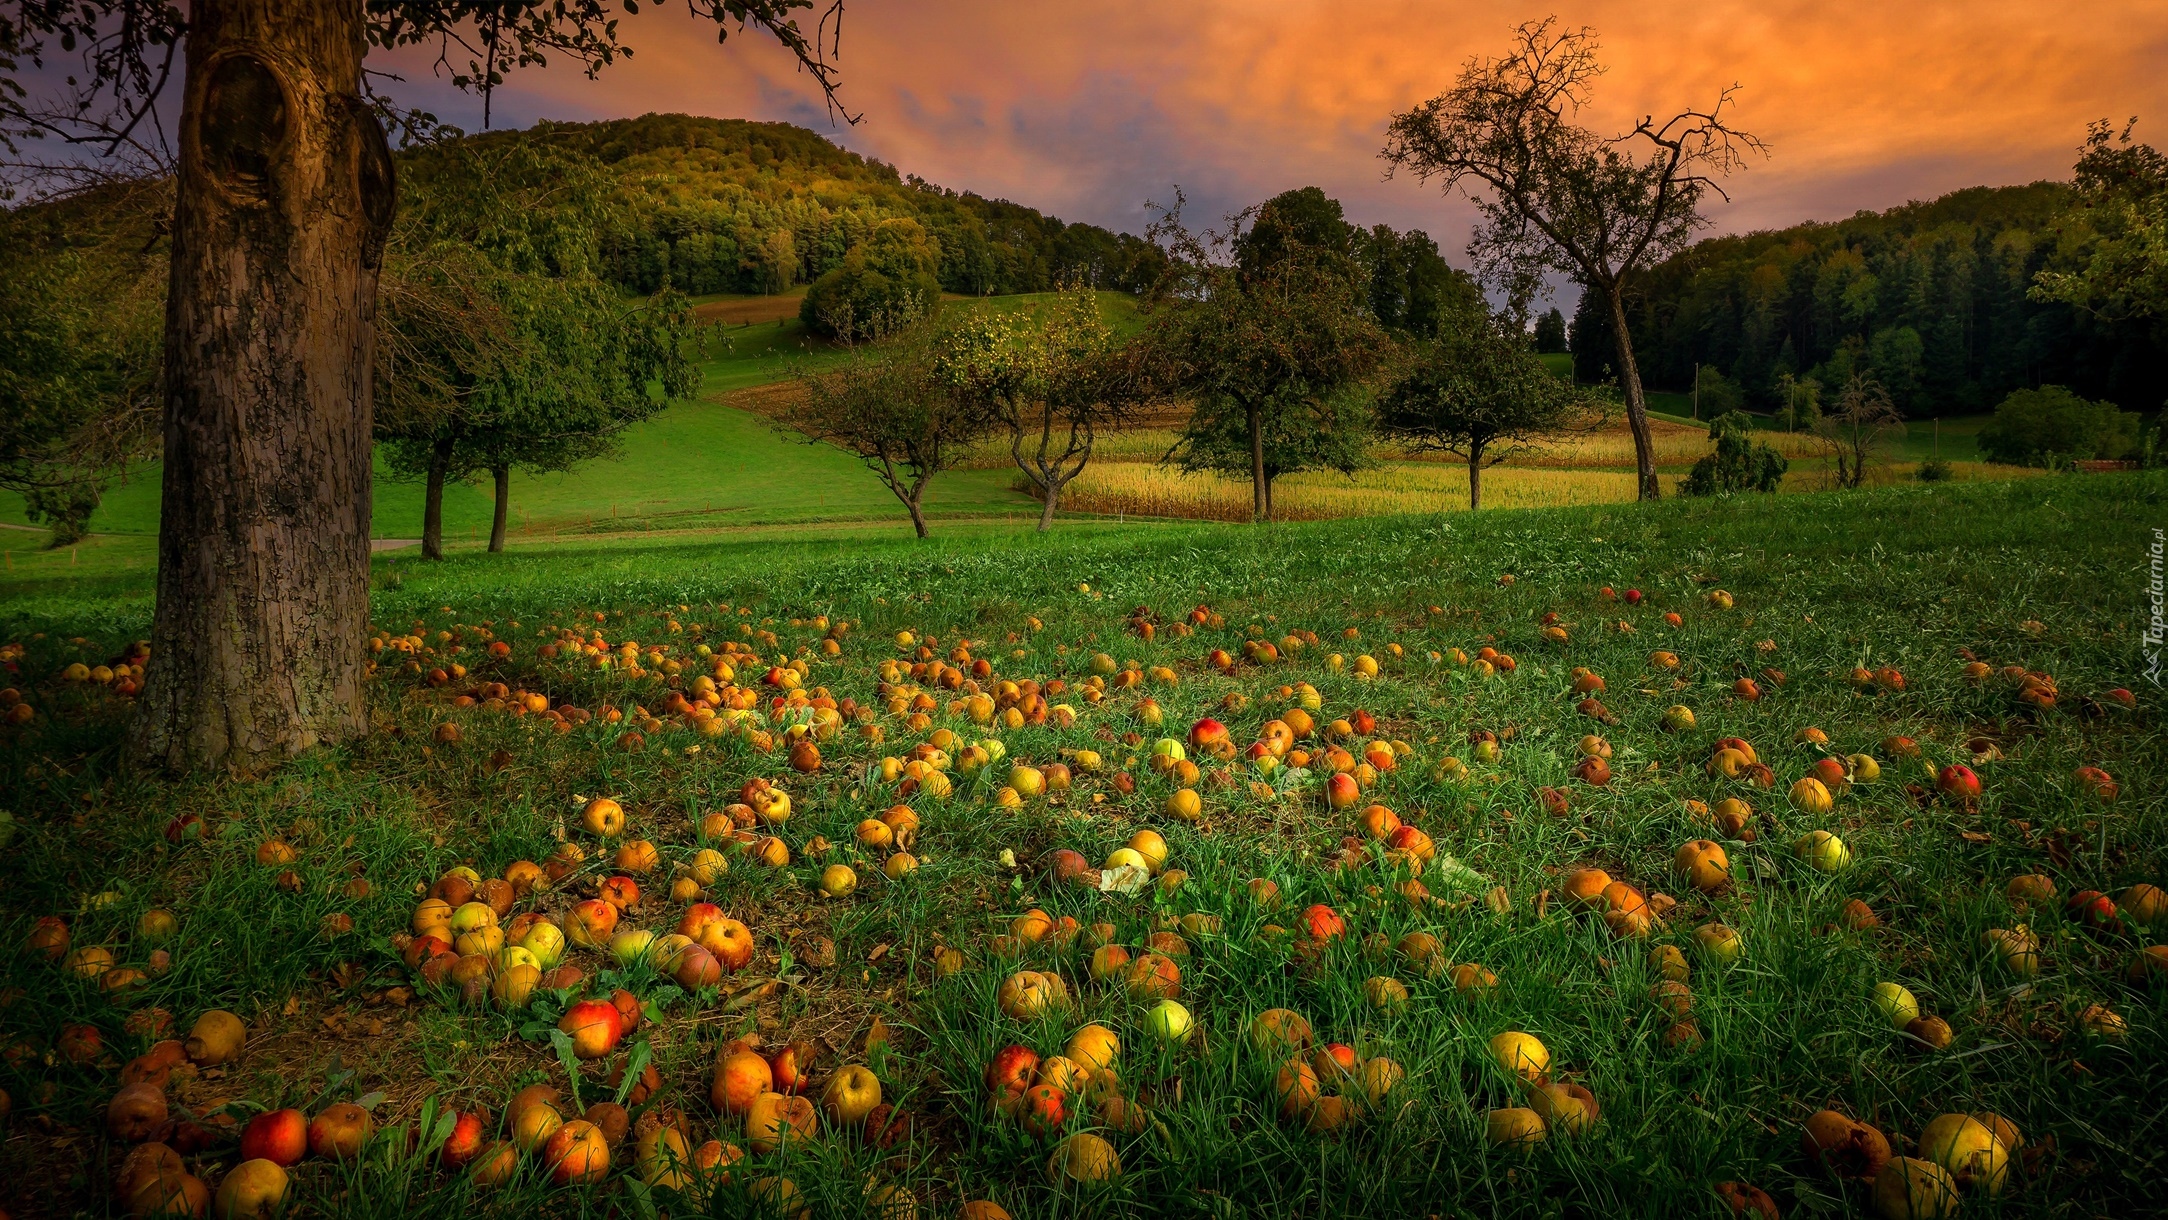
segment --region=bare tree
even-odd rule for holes
[[[1833,405],[1823,412],[1814,429],[1835,463],[1837,486],[1851,490],[1863,485],[1870,462],[1880,453],[1887,432],[1904,427],[1904,421],[1884,387],[1873,379],[1854,372]]]
[[[1663,121],[1646,116],[1630,131],[1609,140],[1575,122],[1601,72],[1596,36],[1586,28],[1561,32],[1552,18],[1519,26],[1514,50],[1502,58],[1469,60],[1452,89],[1392,119],[1383,156],[1390,167],[1465,193],[1484,217],[1468,248],[1484,277],[1523,302],[1533,296],[1547,272],[1562,272],[1604,296],[1616,338],[1628,419],[1635,439],[1640,499],[1660,495],[1641,379],[1632,351],[1625,306],[1629,283],[1639,272],[1684,247],[1705,221],[1699,209],[1709,193],[1728,200],[1717,179],[1743,167],[1746,154],[1766,152],[1760,139],[1732,127],[1727,117],[1738,85],[1723,89],[1708,110],[1686,109]]]
[[[840,369],[818,374],[800,374],[797,394],[775,415],[775,426],[810,441],[831,444],[854,456],[875,473],[907,509],[918,537],[929,535],[922,500],[933,476],[951,467],[992,430],[994,420],[979,400],[953,392],[936,371],[922,340],[907,339],[900,348],[881,356],[856,355]]]

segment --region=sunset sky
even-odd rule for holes
[[[1604,130],[1628,126],[1638,114],[1706,103],[1736,80],[1741,123],[1768,141],[1772,154],[1733,183],[1734,203],[1713,208],[1718,230],[1753,229],[1880,208],[1970,185],[2014,183],[2065,175],[2088,120],[2141,116],[2140,137],[2168,139],[2168,4],[2158,0],[1970,0],[1964,3],[1764,0],[1685,4],[1584,0],[1555,7],[1473,1],[1107,0],[1089,5],[1008,0],[850,0],[841,57],[847,101],[866,116],[858,128],[832,127],[811,86],[777,47],[756,34],[723,46],[666,3],[622,26],[637,55],[593,80],[560,67],[517,74],[496,99],[497,126],[666,111],[796,121],[931,180],[1133,232],[1142,228],[1145,200],[1169,201],[1176,182],[1213,214],[1295,185],[1318,184],[1345,201],[1352,220],[1426,228],[1455,254],[1465,239],[1468,211],[1409,181],[1383,181],[1377,153],[1389,115],[1445,88],[1468,56],[1502,52],[1515,23],[1549,14],[1598,31],[1610,71],[1598,85],[1591,122]],[[429,81],[429,54],[405,53],[408,95],[467,127],[479,127],[479,105]]]

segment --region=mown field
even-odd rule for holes
[[[0,730],[5,806],[0,1196],[11,1215],[119,1214],[127,1137],[162,1137],[207,1192],[278,1179],[291,1215],[941,1215],[1092,1216],[1733,1215],[1724,1190],[1796,1217],[1871,1211],[1875,1189],[1807,1155],[1801,1134],[1824,1108],[1876,1128],[1896,1155],[1958,1163],[1957,1215],[2144,1215],[2161,1179],[2162,915],[2165,750],[2157,686],[2142,675],[2145,552],[2168,513],[2168,479],[2121,475],[1252,528],[1193,523],[1041,537],[997,528],[918,545],[887,541],[587,543],[378,568],[371,736],[256,775],[166,781],[123,766],[124,678],[68,671],[124,660],[148,622],[142,573],[46,580],[0,607],[18,721]],[[283,1155],[265,1110],[320,1116],[326,1152],[362,1130],[357,1149],[236,1174],[243,1152]],[[221,1063],[218,1037],[175,1048],[211,1009],[236,1015],[244,1044]],[[1935,1135],[1973,1112],[2007,1120],[1962,1158]],[[736,1111],[801,1060],[808,1109],[777,1096]],[[494,878],[442,947],[438,906]],[[616,923],[540,975],[560,928],[597,928]],[[636,1029],[574,1004],[621,995]],[[622,806],[624,826],[588,829],[597,797]],[[1233,758],[1192,726],[1223,723]]]

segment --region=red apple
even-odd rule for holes
[[[308,1119],[299,1110],[290,1108],[259,1113],[250,1120],[243,1131],[241,1141],[241,1156],[243,1160],[264,1159],[283,1167],[295,1165],[307,1155],[309,1143]]]
[[[1301,917],[1304,929],[1312,940],[1321,942],[1338,938],[1346,933],[1346,922],[1329,906],[1322,904],[1313,904],[1304,910]]]
[[[1981,794],[1981,785],[1977,775],[1968,767],[1961,764],[1952,764],[1942,767],[1938,774],[1937,787],[1941,792],[1962,800],[1976,799]]]
[[[769,1060],[774,1090],[788,1094],[804,1093],[807,1089],[815,1058],[815,1049],[810,1041],[799,1040],[789,1043],[774,1054]]]
[[[1337,772],[1328,779],[1325,788],[1328,804],[1335,809],[1346,809],[1354,806],[1361,801],[1360,784],[1350,775],[1343,772]]]
[[[677,928],[677,932],[697,942],[701,940],[705,929],[713,922],[725,917],[722,908],[713,903],[699,902],[688,907]]]
[[[2066,903],[2066,914],[2093,929],[2111,930],[2120,926],[2119,913],[2112,899],[2099,891],[2085,890],[2072,894]]]
[[[725,973],[732,973],[746,966],[752,958],[755,946],[753,935],[745,924],[728,916],[709,921],[698,940],[700,945],[714,956]]]
[[[1021,1045],[1011,1045],[998,1052],[985,1071],[985,1082],[997,1108],[1005,1112],[1013,1109],[1031,1086],[1040,1062],[1039,1054]]]
[[[1350,719],[1351,725],[1357,734],[1367,736],[1374,732],[1376,727],[1375,717],[1366,710],[1358,709]]]
[[[463,1168],[475,1160],[486,1142],[487,1129],[480,1113],[470,1111],[457,1114],[452,1131],[440,1150],[440,1156],[446,1167],[455,1170]]]
[[[1020,1117],[1026,1128],[1036,1135],[1044,1137],[1060,1130],[1067,1122],[1067,1097],[1061,1089],[1049,1084],[1031,1086],[1024,1094],[1019,1107]]]
[[[580,1059],[589,1060],[605,1057],[615,1048],[623,1033],[622,1018],[616,1006],[608,1000],[585,1000],[570,1006],[558,1023],[558,1029],[571,1037],[575,1053]]]
[[[594,1124],[581,1119],[563,1124],[549,1136],[542,1149],[542,1158],[549,1167],[553,1181],[561,1185],[598,1182],[607,1174],[610,1159],[607,1141],[603,1132]]]
[[[610,903],[599,899],[590,899],[574,905],[566,916],[565,927],[566,937],[576,945],[592,948],[606,947],[618,920],[619,909]]]
[[[1208,717],[1196,721],[1189,730],[1188,741],[1192,749],[1202,752],[1229,740],[1228,730],[1221,722]]]
[[[1629,588],[1623,596],[1625,601],[1629,604],[1638,604],[1643,600],[1644,594],[1637,588]]]

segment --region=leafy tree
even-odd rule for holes
[[[1834,464],[1837,486],[1853,490],[1864,484],[1870,463],[1882,451],[1888,432],[1903,429],[1903,419],[1884,388],[1872,378],[1855,372],[1850,376],[1834,402],[1816,421],[1815,431]]]
[[[1521,449],[1575,427],[1593,425],[1603,417],[1595,402],[1571,383],[1554,375],[1530,348],[1524,331],[1511,316],[1496,316],[1480,304],[1441,329],[1435,339],[1416,348],[1409,359],[1413,367],[1379,400],[1378,421],[1381,432],[1415,449],[1456,454],[1467,461],[1471,510],[1481,509],[1481,472]]]
[[[1368,280],[1366,302],[1370,317],[1391,334],[1427,336],[1436,333],[1442,319],[1482,299],[1480,288],[1469,276],[1448,266],[1430,236],[1415,229],[1402,234],[1382,224],[1356,236],[1354,255]]]
[[[691,391],[698,373],[682,353],[691,320],[681,298],[672,293],[630,302],[594,274],[598,223],[607,210],[608,183],[592,160],[571,149],[534,142],[457,141],[414,158],[384,275],[378,394],[385,406],[376,425],[394,474],[425,481],[422,554],[441,559],[443,487],[485,470],[494,478],[496,496],[490,549],[503,548],[511,468],[554,472],[613,452],[620,432]]]
[[[1708,438],[1716,443],[1716,451],[1697,460],[1682,487],[1685,494],[1703,496],[1747,491],[1776,492],[1788,467],[1788,460],[1769,445],[1752,441],[1753,419],[1743,411],[1729,410],[1712,419]]]
[[[1745,154],[1763,151],[1759,140],[1731,126],[1726,114],[1737,86],[1721,91],[1710,110],[1683,110],[1668,120],[1645,119],[1624,135],[1609,139],[1573,122],[1601,71],[1594,34],[1587,30],[1558,32],[1550,19],[1519,26],[1514,50],[1502,58],[1470,60],[1451,90],[1393,118],[1383,155],[1391,167],[1466,193],[1484,218],[1469,247],[1487,279],[1506,288],[1518,302],[1532,298],[1546,272],[1563,272],[1600,296],[1607,307],[1630,426],[1635,437],[1640,498],[1660,495],[1642,385],[1626,315],[1628,287],[1646,268],[1684,247],[1702,224],[1701,205],[1709,194],[1723,195],[1717,179],[1742,166]]]
[[[1569,325],[1568,350],[1572,353],[1574,378],[1585,385],[1614,381],[1618,364],[1617,348],[1612,333],[1607,306],[1595,291],[1584,289],[1578,298],[1576,311]]]
[[[981,397],[957,392],[938,367],[934,341],[922,326],[877,355],[860,349],[838,370],[800,374],[797,391],[775,417],[777,427],[814,443],[829,443],[854,456],[875,473],[907,509],[918,538],[929,536],[922,500],[933,477],[952,466],[994,431],[998,422]]]
[[[1803,421],[1812,430],[1814,420],[1818,418],[1821,383],[1812,377],[1798,378],[1786,371],[1777,378],[1777,413],[1784,421],[1787,432],[1796,431]]]
[[[801,303],[800,318],[814,332],[835,338],[878,318],[880,328],[901,328],[939,309],[941,250],[917,221],[905,217],[880,221],[865,238],[853,245],[840,266],[814,281]]]
[[[2056,461],[2121,460],[2136,457],[2140,446],[2140,417],[2106,402],[2089,401],[2058,385],[2012,392],[1999,405],[1978,436],[1979,449],[1992,461],[2016,465],[2054,465]]]
[[[2058,219],[2073,268],[2041,270],[2031,291],[2034,299],[2061,302],[2102,317],[2152,319],[2168,315],[2168,156],[2131,138],[2135,120],[2117,133],[2104,121],[2092,124],[2076,167],[2073,206]]]
[[[978,312],[943,332],[936,343],[936,369],[953,391],[979,402],[1009,439],[1012,459],[1037,490],[1043,503],[1039,532],[1050,530],[1062,490],[1088,465],[1099,433],[1125,425],[1148,395],[1134,350],[1118,342],[1100,315],[1097,292],[1078,282],[1066,288],[1050,306],[1031,317]]]
[[[1166,255],[1169,272],[1158,288],[1144,343],[1157,387],[1168,396],[1189,398],[1193,406],[1186,429],[1165,459],[1182,469],[1249,477],[1253,488],[1253,520],[1270,521],[1272,483],[1283,475],[1316,468],[1351,473],[1368,464],[1369,380],[1387,356],[1390,340],[1363,312],[1359,268],[1335,241],[1336,230],[1313,222],[1323,214],[1304,196],[1283,216],[1272,201],[1231,217],[1222,231],[1191,234],[1181,223],[1178,203],[1150,228]],[[1304,234],[1322,234],[1323,244],[1311,244]]]
[[[0,487],[22,496],[31,518],[51,524],[55,546],[81,539],[109,481],[155,453],[166,262],[156,236],[156,214],[170,199],[155,183],[127,183],[36,212],[0,212],[0,360]]]
[[[1739,387],[1714,366],[1703,366],[1696,380],[1694,401],[1697,415],[1715,420],[1729,413],[1740,411],[1744,405],[1744,397]]]
[[[1540,354],[1564,353],[1568,351],[1568,339],[1566,319],[1560,310],[1554,307],[1537,319],[1533,334],[1533,341],[1536,351]]]
[[[214,0],[0,0],[0,139],[38,132],[115,151],[143,147],[164,85],[177,77],[182,89],[164,350],[164,483],[151,660],[137,711],[134,753],[168,767],[254,766],[364,731],[376,293],[397,203],[396,174],[380,108],[365,93],[362,65],[367,49],[435,43],[444,57],[470,57],[456,83],[488,91],[509,68],[560,58],[596,71],[626,54],[617,7],[606,0]],[[724,33],[751,23],[781,41],[826,90],[835,87],[822,36],[806,37],[791,17],[810,0],[689,0],[690,9]],[[55,49],[82,55],[65,97],[31,98],[18,76]]]

